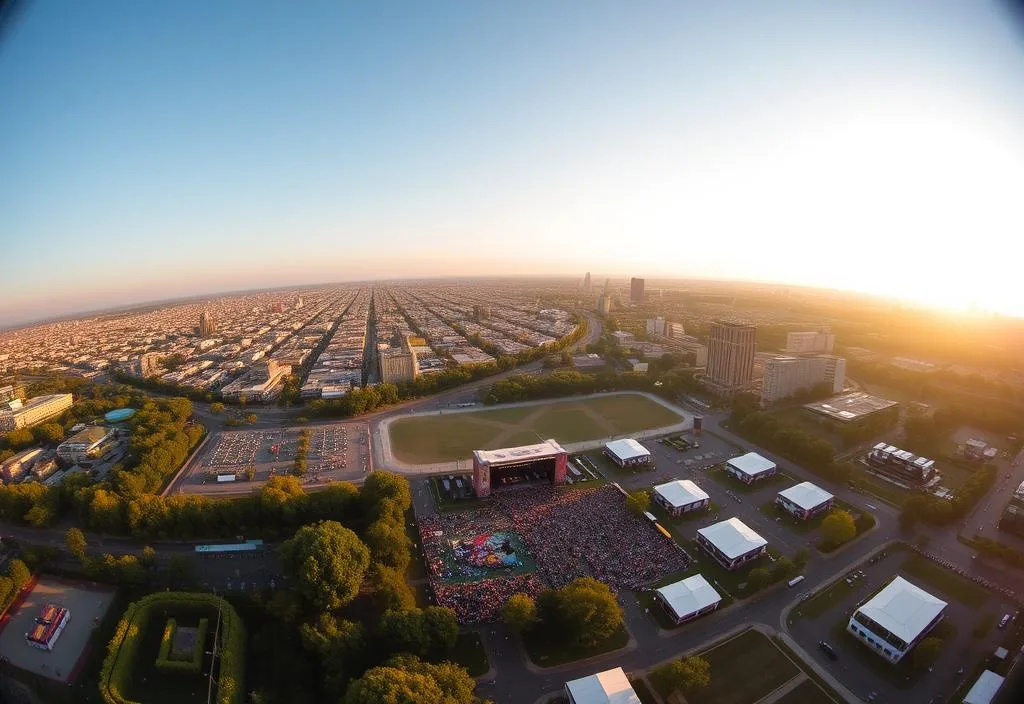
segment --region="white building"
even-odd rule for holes
[[[845,358],[826,355],[800,357],[792,356],[780,356],[765,360],[760,401],[765,405],[772,404],[800,392],[822,384],[829,384],[832,394],[841,392],[845,383],[846,363]]]
[[[1005,678],[989,670],[984,670],[962,701],[963,704],[990,704],[1001,687]]]
[[[666,320],[662,317],[658,317],[653,319],[648,319],[646,322],[646,331],[648,335],[653,335],[666,336]]]
[[[721,602],[722,598],[706,579],[702,575],[698,574],[657,589],[655,593],[657,600],[661,603],[667,614],[677,625],[704,614],[715,610]]]
[[[775,504],[802,520],[806,520],[830,510],[833,504],[834,496],[811,482],[803,482],[778,493]]]
[[[792,355],[817,354],[817,353],[832,354],[834,347],[835,337],[827,327],[823,327],[816,331],[802,332],[791,332],[787,334],[786,353]]]
[[[663,507],[669,515],[676,516],[689,512],[703,509],[708,507],[710,503],[709,495],[691,480],[677,480],[655,486],[653,490],[653,498],[656,503]]]
[[[721,564],[728,569],[734,569],[764,554],[766,550],[767,541],[736,517],[697,530],[697,543]]]
[[[725,466],[726,471],[745,483],[749,484],[775,475],[777,470],[776,464],[754,452],[750,453],[728,460]]]
[[[891,582],[872,598],[857,609],[848,622],[848,632],[876,651],[879,655],[894,663],[898,662],[943,619],[946,603],[897,575]]]
[[[612,337],[617,345],[621,347],[628,347],[635,342],[635,336],[631,333],[619,330],[612,333]]]
[[[633,438],[610,441],[604,447],[604,453],[618,465],[624,468],[649,463],[651,458],[651,452]]]
[[[565,692],[570,704],[640,704],[640,699],[630,684],[623,668],[619,667],[567,682],[565,686]]]

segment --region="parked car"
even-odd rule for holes
[[[998,624],[998,630],[1004,630],[1008,625],[1012,619],[1012,615],[1008,613],[1003,615]]]
[[[819,641],[818,646],[825,654],[830,660],[834,661],[838,659],[838,655],[834,648],[831,645],[824,641]]]

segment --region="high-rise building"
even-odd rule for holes
[[[644,302],[645,280],[641,278],[632,277],[630,281],[630,302],[633,304],[641,304]]]
[[[419,368],[416,352],[409,346],[408,338],[404,338],[400,348],[393,348],[381,350],[378,357],[382,383],[398,383],[413,380],[419,375]]]
[[[818,385],[829,383],[831,393],[841,393],[844,384],[846,359],[829,355],[800,356],[779,356],[765,361],[761,393],[761,402],[766,406]]]
[[[665,328],[665,336],[674,339],[682,338],[686,335],[684,325],[678,322],[667,322]]]
[[[599,297],[598,304],[599,311],[602,315],[606,315],[610,314],[611,306],[611,298],[608,293],[604,293]]]
[[[591,272],[586,272],[583,282],[583,287],[585,292],[589,292],[591,288]]]
[[[751,381],[756,350],[756,326],[747,324],[719,321],[711,324],[708,353],[707,376],[709,381],[721,391],[731,393],[747,388]]]
[[[42,423],[59,416],[73,405],[73,396],[69,393],[63,393],[34,397],[24,403],[19,399],[12,399],[0,404],[0,431],[9,431],[22,428],[28,428]]]
[[[216,332],[216,324],[214,318],[209,312],[204,310],[200,315],[199,328],[199,337],[212,337]]]
[[[648,335],[653,335],[666,336],[666,320],[662,317],[656,317],[656,318],[646,320],[646,331]]]
[[[815,331],[801,332],[791,332],[787,334],[786,353],[790,355],[819,354],[832,354],[834,347],[835,336],[828,327],[822,327]]]

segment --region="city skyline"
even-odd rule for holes
[[[1015,264],[1022,252],[1013,208],[1015,184],[1024,182],[1024,98],[1017,89],[1024,49],[1004,3],[905,2],[822,8],[822,3],[744,4],[722,8],[651,2],[637,6],[530,3],[505,8],[446,3],[392,9],[312,3],[300,14],[284,6],[225,3],[198,12],[177,3],[117,4],[32,3],[7,37],[0,59],[0,86],[17,110],[0,114],[0,208],[8,290],[0,304],[0,326],[144,302],[328,281],[611,272],[617,276],[738,280],[851,290],[960,310],[971,307],[1024,317],[1024,302],[1015,292]]]

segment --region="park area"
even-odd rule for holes
[[[504,408],[411,415],[391,421],[387,428],[391,451],[397,460],[410,464],[428,464],[469,459],[473,450],[498,448],[532,444],[551,437],[563,444],[597,440],[676,425],[684,421],[684,416],[666,404],[639,393],[616,393],[562,400],[531,403]]]
[[[36,583],[20,604],[14,603],[8,617],[0,628],[0,656],[11,665],[52,680],[71,683],[76,677],[94,630],[102,620],[113,599],[113,590],[45,576]],[[49,650],[32,647],[26,642],[26,633],[32,632],[43,609],[49,603],[71,612],[67,624]]]

